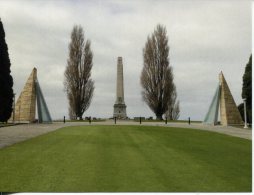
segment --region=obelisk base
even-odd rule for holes
[[[114,112],[113,117],[115,117],[119,119],[125,119],[127,118],[126,111],[126,105],[124,104],[114,104]]]

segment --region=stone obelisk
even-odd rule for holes
[[[114,110],[113,117],[115,117],[119,119],[125,119],[127,118],[126,111],[126,106],[124,100],[124,91],[123,70],[123,66],[122,57],[118,57],[117,62],[117,76],[116,93],[116,100],[114,106]]]

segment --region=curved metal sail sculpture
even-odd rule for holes
[[[37,103],[37,107],[38,117],[39,123],[51,123],[52,121],[51,116],[50,114],[46,103],[42,92],[39,84],[38,80],[35,80]]]
[[[215,125],[218,124],[218,114],[219,106],[220,92],[221,88],[220,85],[218,85],[213,98],[211,103],[209,107],[209,109],[204,120],[204,123]]]

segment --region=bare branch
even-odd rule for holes
[[[67,61],[67,66],[64,74],[65,78],[64,84],[66,93],[67,93],[67,97],[69,101],[69,112],[70,118],[75,119],[78,117],[81,119],[84,112],[89,108],[93,94],[94,88],[94,83],[91,78],[91,71],[93,64],[92,62],[93,58],[93,54],[91,50],[91,44],[90,40],[85,40],[83,28],[80,26],[74,26],[71,35],[71,41],[69,45],[69,57]]]
[[[155,114],[157,118],[162,119],[162,115],[168,110],[168,103],[170,100],[175,86],[173,82],[173,76],[172,69],[169,65],[169,49],[166,28],[158,24],[152,35],[147,37],[147,41],[143,50],[143,69],[141,75],[140,81],[143,88],[142,94],[143,100],[147,103],[150,108]]]

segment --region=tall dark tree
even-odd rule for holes
[[[248,123],[252,123],[252,55],[251,55],[247,64],[246,63],[245,72],[243,76],[242,96],[242,98],[246,98],[247,116],[247,121]]]
[[[13,79],[10,73],[11,73],[10,68],[11,65],[8,52],[8,47],[5,40],[5,34],[3,26],[1,19],[0,20],[0,122],[7,122],[10,117],[12,112],[13,98],[13,88],[12,90],[13,84]]]
[[[67,93],[67,97],[69,101],[69,114],[71,119],[75,119],[79,118],[81,120],[84,112],[89,108],[93,94],[94,88],[94,82],[91,78],[91,71],[93,64],[93,54],[91,50],[91,44],[90,40],[85,40],[83,28],[80,26],[74,25],[71,35],[71,40],[69,46],[69,57],[67,61],[67,66],[64,74],[65,76],[65,82],[64,80],[65,89]]]
[[[244,122],[244,104],[242,103],[238,105],[238,109],[240,113],[242,119]]]
[[[174,92],[175,86],[173,81],[173,77],[172,68],[169,64],[169,50],[167,33],[165,27],[161,25],[157,25],[152,35],[147,37],[147,41],[143,50],[143,67],[141,75],[141,84],[143,88],[142,93],[143,100],[145,101],[150,108],[155,114],[157,119],[162,119],[162,115],[168,110],[168,105]]]

